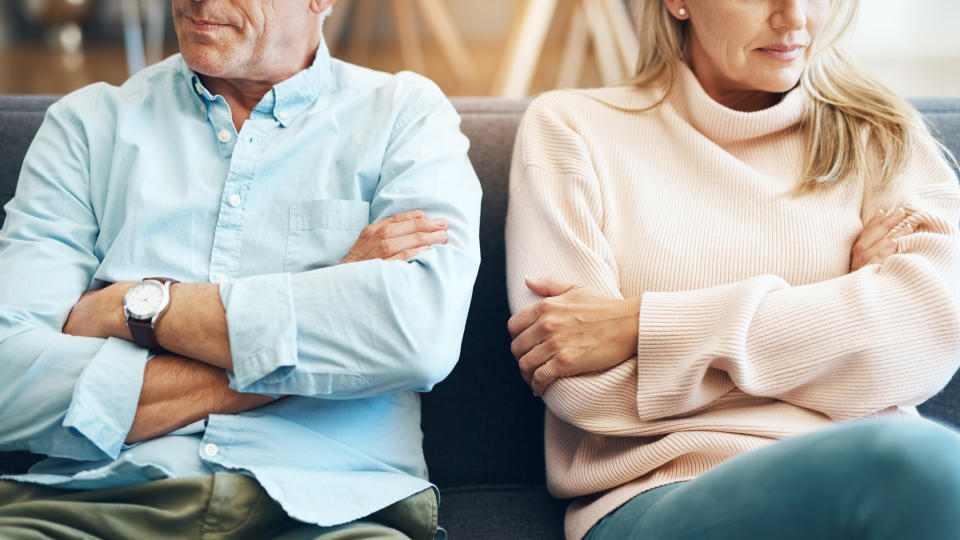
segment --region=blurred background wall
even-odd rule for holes
[[[64,93],[97,80],[121,84],[129,73],[123,40],[123,3],[137,0],[1,0],[0,5],[0,93]],[[907,97],[960,96],[960,0],[863,0],[862,15],[848,45],[858,59],[886,84]],[[415,30],[422,47],[423,62],[417,69],[433,79],[450,95],[487,95],[495,92],[493,82],[502,67],[509,37],[527,0],[442,0],[456,29],[462,39],[476,76],[471,81],[458,76],[421,13],[416,19]],[[330,45],[336,57],[389,72],[411,67],[398,49],[397,17],[388,0],[343,0],[350,11],[337,42]],[[535,94],[557,86],[559,61],[569,36],[570,14],[562,7],[573,0],[560,0],[557,16],[553,19],[528,94]],[[147,19],[146,8],[153,1],[165,14],[163,55],[175,53],[177,44],[170,25],[169,0],[139,0],[141,20]],[[592,54],[588,53],[577,86],[596,86],[604,82]],[[64,20],[72,17],[77,23],[76,31],[64,30]],[[42,10],[60,10],[60,19]]]
[[[862,64],[894,90],[906,96],[960,96],[960,0],[863,0],[860,18],[849,45]]]

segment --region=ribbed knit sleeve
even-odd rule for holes
[[[622,298],[618,285],[618,277],[614,255],[603,233],[603,212],[600,189],[585,143],[556,107],[551,104],[554,96],[548,93],[535,101],[524,116],[516,141],[510,179],[510,194],[506,230],[509,247],[507,282],[511,310],[516,312],[537,302],[539,298],[525,286],[524,277],[552,277],[593,287],[613,298]]]
[[[889,257],[882,265],[870,265],[854,273],[823,282],[793,287],[777,277],[765,276],[702,290],[644,294],[640,316],[637,411],[643,421],[686,413],[704,404],[704,396],[715,396],[724,386],[712,371],[724,372],[737,388],[751,395],[771,397],[824,413],[836,420],[856,418],[894,406],[918,405],[942,389],[960,364],[960,323],[957,306],[960,247],[957,225],[960,220],[960,195],[955,177],[929,144],[912,159],[901,183],[886,190],[908,195],[895,203],[905,206],[917,231],[901,242],[901,253]]]

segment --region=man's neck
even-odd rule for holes
[[[239,132],[245,120],[250,117],[252,111],[263,98],[274,86],[276,82],[239,79],[232,79],[208,77],[201,74],[200,78],[206,88],[214,95],[219,95],[223,97],[230,107],[235,128]]]
[[[252,111],[269,91],[276,85],[292,77],[301,71],[310,67],[314,63],[316,47],[313,47],[301,65],[287,72],[276,74],[272,74],[268,77],[251,79],[235,78],[221,78],[198,74],[205,87],[214,95],[220,95],[225,99],[230,107],[235,128],[239,132],[245,120],[249,118]]]

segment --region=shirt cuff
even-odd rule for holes
[[[138,407],[145,365],[150,355],[149,351],[123,339],[109,337],[82,372],[75,387],[71,402],[62,425],[73,430],[87,439],[113,460],[118,456],[123,446]]]
[[[257,383],[277,382],[289,377],[297,367],[297,328],[290,276],[286,273],[248,277],[220,284],[220,296],[226,312],[233,366],[233,370],[228,372],[230,387],[237,391],[244,392]]]

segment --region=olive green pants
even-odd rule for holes
[[[325,527],[304,523],[290,518],[256,481],[249,477],[228,473],[217,473],[210,477],[162,480],[115,488],[87,491],[67,490],[22,483],[0,481],[0,539],[182,539],[223,540],[227,539],[332,540],[376,539],[433,540],[437,529],[437,501],[432,488],[420,492],[360,520],[339,526]]]

